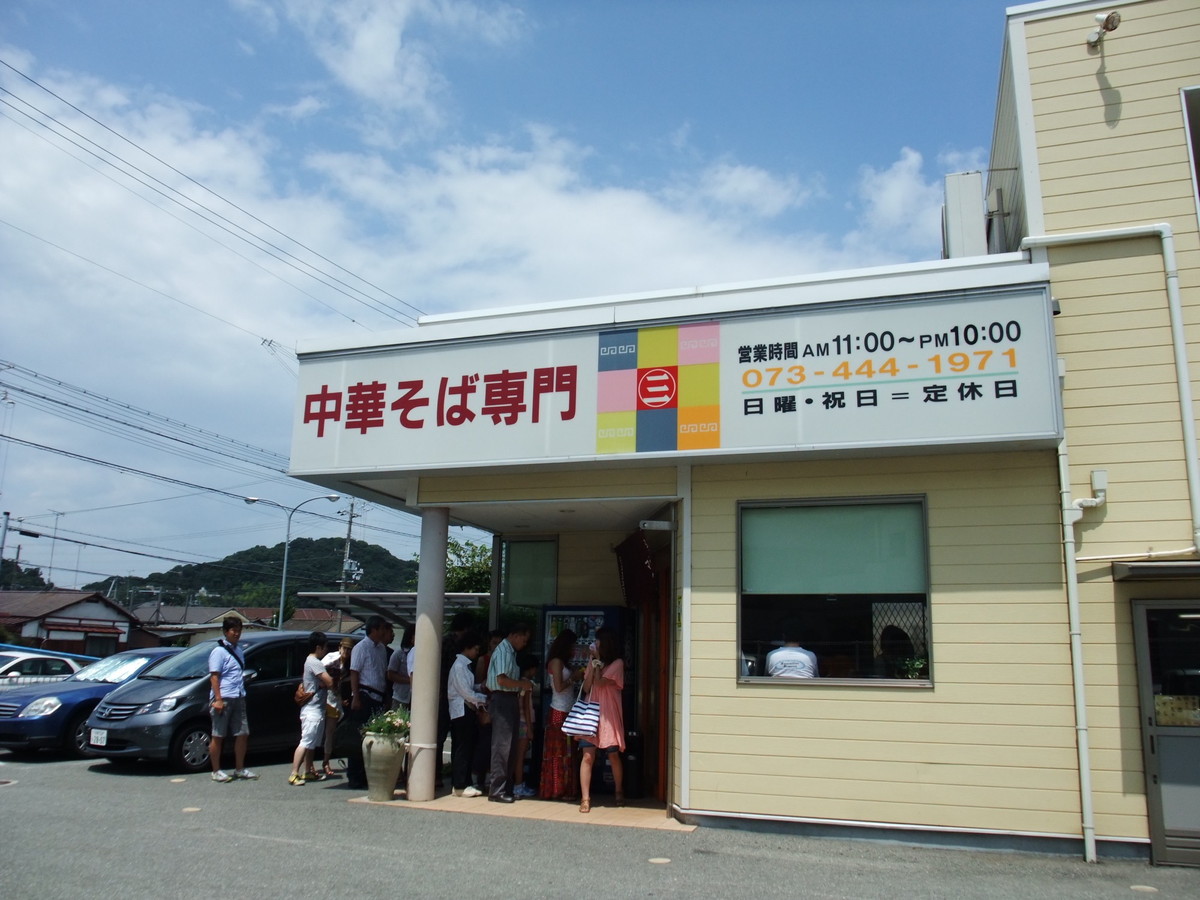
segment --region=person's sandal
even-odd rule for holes
[[[579,813],[590,813],[591,809],[591,803],[589,799],[584,799],[581,803],[579,807]]]

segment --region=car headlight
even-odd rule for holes
[[[18,713],[18,717],[37,717],[50,715],[59,709],[62,704],[60,699],[54,696],[46,696],[33,701]]]
[[[150,702],[139,708],[135,714],[139,715],[170,711],[174,709],[178,702],[178,697],[168,697],[163,699]]]

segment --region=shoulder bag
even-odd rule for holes
[[[309,691],[305,690],[304,680],[302,680],[297,686],[294,696],[294,699],[297,705],[303,706],[309,702],[315,695],[315,691]]]
[[[577,698],[567,715],[561,727],[565,734],[580,737],[596,736],[598,732],[600,715],[600,707],[598,702],[582,698],[582,684]]]

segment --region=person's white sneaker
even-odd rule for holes
[[[248,780],[257,780],[259,776],[251,770],[245,769],[237,769],[234,773],[233,777],[237,779]]]
[[[454,796],[459,797],[471,798],[483,796],[483,792],[473,786],[469,786],[463,789],[454,789],[453,792]]]
[[[211,781],[223,783],[230,782],[235,779],[223,770],[217,770],[211,774]]]

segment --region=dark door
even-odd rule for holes
[[[1152,856],[1155,863],[1200,866],[1200,601],[1165,601],[1135,600],[1132,605],[1135,637]]]

